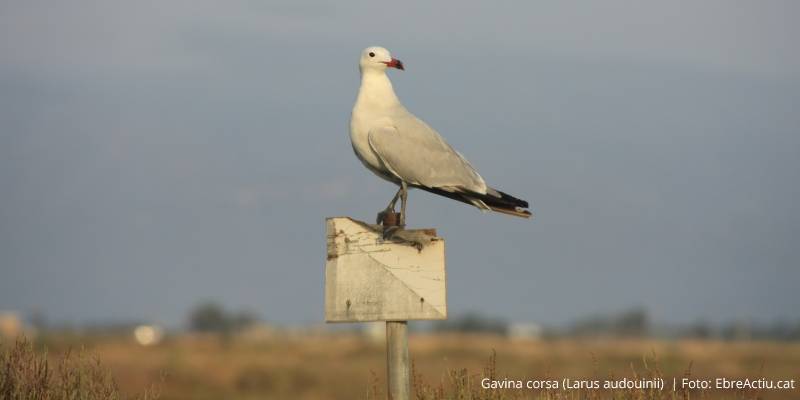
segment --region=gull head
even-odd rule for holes
[[[402,62],[392,57],[389,51],[384,48],[375,46],[364,49],[361,55],[359,63],[360,68],[362,71],[375,70],[383,72],[388,68],[396,68],[400,70],[404,70],[404,66]]]

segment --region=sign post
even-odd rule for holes
[[[386,321],[386,333],[388,393],[389,399],[396,400],[404,400],[410,398],[410,365],[408,347],[408,328],[407,321]]]

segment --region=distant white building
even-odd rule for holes
[[[509,338],[514,339],[537,339],[541,338],[543,332],[543,328],[539,324],[527,322],[519,322],[510,324],[508,328],[508,334]]]
[[[157,325],[140,325],[134,328],[133,334],[135,339],[140,345],[145,346],[151,346],[160,343],[163,338],[164,334],[164,329]]]
[[[383,343],[386,339],[386,323],[382,321],[377,322],[368,322],[364,324],[363,334],[371,341],[377,343]]]

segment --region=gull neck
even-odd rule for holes
[[[373,107],[389,107],[399,105],[399,100],[394,91],[390,80],[384,71],[370,69],[362,70],[361,79],[361,84],[358,95],[357,104],[366,105]]]

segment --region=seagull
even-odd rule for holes
[[[484,180],[462,154],[455,150],[431,127],[408,111],[400,102],[386,73],[389,68],[405,70],[404,65],[400,60],[393,58],[387,49],[380,47],[368,47],[361,53],[359,64],[361,75],[361,84],[352,112],[350,126],[350,137],[355,154],[365,167],[381,178],[398,185],[399,189],[385,210],[378,213],[378,225],[387,213],[394,213],[397,200],[402,200],[398,227],[405,227],[407,194],[409,188],[417,188],[483,209],[525,218],[531,218],[527,202],[488,186]]]

